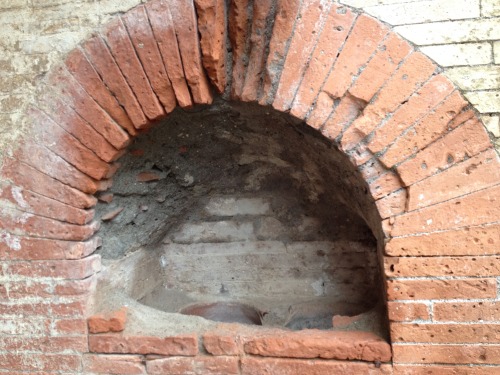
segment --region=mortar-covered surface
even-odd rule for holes
[[[294,118],[265,107],[220,101],[215,104],[188,111],[178,110],[165,121],[136,139],[128,154],[121,159],[122,166],[111,189],[102,194],[96,210],[102,221],[101,234],[104,241],[100,251],[109,269],[108,275],[113,285],[120,285],[131,296],[147,305],[171,313],[197,302],[238,301],[255,307],[263,316],[263,324],[301,328],[332,328],[332,315],[356,315],[372,309],[381,293],[375,238],[362,216],[373,217],[373,213],[365,214],[373,205],[362,180],[343,156],[329,141]]]

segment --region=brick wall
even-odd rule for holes
[[[500,57],[500,7],[497,0],[462,0],[458,2],[449,0],[430,1],[418,0],[410,2],[401,0],[345,0],[340,2],[360,9],[395,27],[395,31],[413,43],[444,68],[445,73],[464,91],[466,96],[482,115],[481,117],[491,136],[495,137],[498,147],[500,135],[499,123]],[[83,40],[118,13],[126,11],[142,1],[136,0],[126,0],[117,2],[112,0],[79,0],[75,1],[57,0],[4,0],[0,6],[0,52],[0,120],[5,131],[0,132],[0,150],[11,144],[25,130],[23,114],[27,104],[36,94],[35,87],[45,73],[78,43]]]
[[[25,117],[16,103],[6,107],[8,150],[2,166],[2,231],[0,239],[2,318],[0,347],[1,371],[110,373],[105,364],[125,365],[123,373],[246,373],[326,373],[416,374],[498,374],[498,266],[499,160],[487,133],[462,96],[431,61],[374,18],[318,1],[305,0],[301,18],[299,2],[279,1],[275,18],[264,8],[236,3],[228,16],[232,56],[227,60],[218,35],[224,34],[219,12],[210,12],[206,2],[197,1],[199,20],[186,2],[171,0],[172,22],[165,22],[165,5],[156,0],[147,4],[150,25],[139,21],[145,14],[141,7],[106,26],[101,35],[89,39],[59,66],[55,63],[76,44],[48,51],[35,50],[35,39],[22,40],[50,16],[9,27],[29,31],[19,38],[1,40],[12,50],[24,46],[28,52],[38,51],[44,68],[35,75],[29,67],[25,73],[28,82],[41,81],[39,92],[30,86],[16,97],[24,104],[25,92],[41,109],[32,108]],[[90,350],[103,355],[87,355],[87,300],[93,297],[92,286],[100,269],[100,258],[92,254],[100,242],[93,236],[100,226],[93,218],[94,193],[107,188],[118,166],[114,163],[137,133],[173,109],[176,101],[180,106],[212,102],[208,81],[238,99],[270,104],[278,110],[289,110],[336,143],[365,178],[380,215],[379,224],[386,238],[383,253],[394,365],[379,365],[387,356],[370,357],[374,364],[346,361],[337,354],[328,356],[314,342],[332,343],[332,338],[283,336],[275,333],[244,343],[243,352],[214,352],[216,356],[198,355],[198,337],[153,338],[146,347],[139,345],[144,339],[118,334],[92,336]],[[303,352],[269,350],[269,343],[305,343]],[[8,60],[12,80],[24,65]],[[460,12],[435,10],[439,17],[462,17]],[[21,2],[27,18],[38,3]],[[61,7],[98,7],[101,3],[72,3]],[[197,21],[201,37],[201,57],[198,46]],[[5,104],[15,100],[16,96],[6,95]],[[72,38],[69,32],[58,47]],[[13,20],[7,9],[2,17]],[[38,76],[51,67],[48,77]],[[252,11],[252,23],[244,13]],[[89,35],[78,26],[81,37]],[[499,18],[486,18],[487,22],[496,22]],[[31,133],[19,137],[26,128]],[[34,66],[35,57],[26,59]]]

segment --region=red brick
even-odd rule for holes
[[[386,196],[402,188],[402,184],[400,179],[398,175],[394,172],[388,171],[388,172],[373,180],[368,183],[372,197],[377,200]]]
[[[73,301],[69,302],[64,302],[54,303],[50,305],[51,317],[66,318],[82,318],[87,314],[88,310],[88,296],[82,296]]]
[[[391,335],[393,342],[442,343],[486,343],[491,344],[500,342],[500,324],[425,324],[391,323]]]
[[[34,354],[30,353],[26,354],[21,354],[9,353],[7,354],[0,354],[0,366],[10,370],[14,370],[31,371],[35,370],[48,371],[75,372],[73,373],[79,372],[81,365],[81,355],[51,354]]]
[[[120,17],[115,19],[108,23],[104,31],[104,35],[108,46],[117,64],[140,104],[144,113],[148,119],[153,121],[164,117],[165,113],[161,105],[153,91],[147,77],[135,52],[127,31]]]
[[[278,82],[279,82],[286,56],[288,47],[298,15],[300,5],[300,1],[278,0],[276,7],[276,14],[273,27],[271,39],[269,45],[269,50],[264,77],[263,93],[259,101],[260,105],[269,105],[273,102]]]
[[[480,276],[484,277],[495,276],[500,276],[500,256],[468,256],[454,257],[434,256],[432,257],[385,257],[384,263],[385,273],[387,277],[411,277],[434,276],[451,276],[455,277],[466,276]]]
[[[261,80],[265,66],[266,58],[266,50],[268,43],[268,35],[267,31],[270,19],[274,14],[273,8],[274,0],[262,0],[264,1],[254,2],[253,6],[252,29],[250,40],[248,64],[244,79],[244,83],[241,94],[242,101],[256,101],[259,95]]]
[[[248,55],[249,45],[249,37],[247,34],[249,30],[249,25],[251,17],[251,13],[249,4],[250,0],[231,0],[229,3],[228,26],[229,38],[231,44],[233,61],[232,66],[231,99],[240,99],[243,88],[245,79],[246,65],[245,61]]]
[[[130,135],[135,136],[137,132],[131,120],[123,108],[109,90],[101,79],[99,75],[80,48],[76,48],[67,56],[65,63],[68,70],[92,98],[115,120],[117,124],[124,128]]]
[[[80,85],[70,73],[62,66],[55,69],[49,77],[48,82],[55,87],[59,94],[61,99],[65,100],[70,106],[112,145],[118,149],[123,149],[129,144],[131,140],[127,132],[112,119],[92,98]]]
[[[185,357],[175,357],[152,360],[147,361],[147,373],[154,375],[174,374],[207,375],[223,375],[240,374],[239,367],[239,359],[235,357],[206,357],[198,356],[193,358]]]
[[[454,89],[453,83],[446,77],[442,75],[436,75],[427,82],[409,98],[407,102],[403,104],[395,111],[393,116],[388,119],[377,129],[374,132],[373,138],[369,142],[369,149],[374,153],[380,152],[389,145],[404,131],[421,118],[433,108],[437,106],[446,97],[451,94]]]
[[[227,40],[226,1],[222,0],[195,0],[195,4],[197,13],[198,29],[200,36],[200,44],[203,65],[211,82],[220,94],[224,93],[227,83],[227,66],[228,60],[226,44]]]
[[[83,369],[84,373],[103,374],[132,375],[137,375],[146,374],[144,362],[144,358],[142,356],[130,355],[101,355],[87,354],[83,356]]]
[[[498,375],[498,367],[489,367],[464,365],[462,366],[436,365],[427,365],[429,366],[415,365],[415,366],[406,364],[402,365],[394,364],[394,375]]]
[[[401,62],[413,49],[407,42],[395,33],[390,33],[379,46],[376,53],[363,70],[356,81],[349,90],[352,95],[369,103],[374,96],[395,71]]]
[[[96,180],[100,180],[110,175],[111,169],[110,165],[101,159],[93,152],[87,148],[71,135],[58,125],[44,113],[37,109],[32,108],[27,111],[33,122],[37,124],[35,128],[34,133],[38,143],[42,144],[53,152],[61,157],[74,166],[82,172]]]
[[[415,184],[409,187],[409,193],[408,210],[410,211],[455,198],[465,194],[492,186],[500,181],[500,166],[498,155],[493,148],[455,165],[441,173],[434,175]]]
[[[84,279],[100,271],[101,266],[100,255],[93,255],[86,258],[78,260],[62,260],[34,261],[28,262],[24,261],[12,262],[7,266],[6,273],[12,276],[41,277],[48,277],[56,279]]]
[[[89,332],[94,334],[96,333],[119,332],[124,331],[127,318],[127,307],[123,307],[119,310],[103,314],[94,315],[88,318],[88,326]]]
[[[408,303],[392,302],[388,302],[387,309],[388,307],[388,316],[390,321],[400,322],[404,322],[418,320],[429,320],[430,318],[429,310],[428,306],[422,303]]]
[[[368,363],[349,361],[306,360],[292,359],[283,359],[246,357],[242,359],[242,375],[286,375],[297,374],[320,375],[330,375],[334,374],[351,375],[388,375],[392,374],[391,365],[379,365]]]
[[[327,20],[319,38],[317,45],[310,60],[292,106],[291,110],[291,114],[299,118],[304,118],[312,106],[317,95],[338,55],[340,49],[343,45],[350,31],[357,15],[349,9],[332,4]]]
[[[426,233],[443,230],[474,226],[496,222],[500,213],[500,184],[491,188],[472,193],[463,197],[457,198],[441,203],[395,217],[391,229],[391,236],[398,236],[421,233]]]
[[[477,118],[466,121],[464,125],[450,132],[418,153],[414,158],[408,160],[397,166],[397,170],[405,185],[409,186],[423,179],[449,167],[465,159],[473,156],[492,147],[491,142],[484,127]]]
[[[365,181],[369,181],[378,178],[384,174],[389,170],[381,163],[380,163],[376,157],[372,157],[368,162],[363,165],[361,165],[358,169],[362,176]]]
[[[88,294],[95,292],[96,280],[96,276],[94,275],[82,280],[68,280],[58,279],[47,281],[33,281],[35,280],[12,281],[6,282],[0,285],[0,299],[7,301],[24,300],[28,297],[46,298],[51,299],[55,296],[62,297],[76,297],[81,296],[88,297]]]
[[[12,181],[14,185],[23,186],[23,188],[40,194],[77,208],[89,208],[95,205],[98,200],[94,197],[84,193],[65,184],[47,175],[28,165],[14,159],[4,158],[2,172],[3,177]]]
[[[219,356],[228,355],[238,355],[243,353],[243,351],[236,339],[234,335],[222,333],[217,331],[208,332],[203,335],[203,344],[208,353]]]
[[[114,209],[105,213],[101,216],[101,220],[107,222],[105,221],[110,221],[116,218],[124,209],[123,207],[118,207]]]
[[[95,69],[99,74],[105,84],[117,99],[119,104],[123,107],[137,130],[148,126],[149,122],[142,110],[140,105],[131,89],[125,79],[106,45],[100,37],[96,36],[86,41],[83,47],[85,53]]]
[[[107,162],[111,162],[122,156],[124,151],[117,149],[112,145],[99,133],[83,119],[70,107],[59,99],[47,94],[38,100],[38,102],[51,119],[75,138],[86,147],[95,153],[101,159]]]
[[[51,330],[51,334],[54,335],[68,336],[75,335],[86,335],[87,331],[86,320],[84,319],[59,319],[57,320],[53,320],[52,323],[53,328]]]
[[[1,214],[0,218],[3,229],[11,234],[19,236],[38,237],[53,239],[75,241],[83,241],[89,239],[99,228],[99,222],[94,222],[84,225],[76,225],[62,222],[52,219],[32,214],[9,208],[3,208]]]
[[[391,352],[390,345],[379,337],[371,333],[356,331],[347,332],[339,331],[302,330],[298,332],[278,331],[257,335],[257,337],[246,340],[244,347],[245,352],[248,354],[271,357],[306,358],[316,358],[350,360],[377,361],[388,362],[391,358]]]
[[[48,281],[38,282],[22,280],[22,281],[17,280],[15,281],[9,281],[3,282],[0,286],[0,300],[11,301],[28,297],[36,296],[42,298],[51,297],[52,291],[52,284]]]
[[[189,107],[193,105],[190,93],[187,84],[183,68],[182,62],[171,13],[167,2],[159,0],[155,0],[147,3],[145,5],[153,32],[159,48],[169,78],[172,84],[178,102],[181,107]]]
[[[70,351],[79,353],[88,351],[87,336],[61,337],[30,337],[28,338],[20,336],[5,336],[0,338],[0,351],[5,352],[39,351],[45,353],[60,353]]]
[[[94,210],[85,210],[76,208],[55,200],[33,192],[29,191],[17,186],[7,185],[0,189],[0,199],[11,202],[18,210],[25,212],[35,214],[65,222],[72,224],[83,225],[90,222],[94,216]]]
[[[423,279],[421,280],[391,280],[387,281],[387,292],[389,300],[416,300],[437,299],[441,300],[450,299],[495,298],[497,293],[496,290],[496,279],[492,278],[472,278],[470,279],[446,280]]]
[[[307,124],[312,127],[316,129],[321,129],[335,108],[338,104],[338,100],[336,102],[325,93],[321,91],[313,108],[307,119]]]
[[[18,150],[15,155],[16,159],[29,165],[41,172],[61,182],[85,193],[92,194],[99,190],[99,183],[70,164],[66,161],[43,146],[27,140]]]
[[[477,322],[500,321],[500,303],[496,301],[492,302],[488,301],[483,301],[481,302],[464,302],[442,303],[435,303],[433,309],[433,319],[436,321],[472,322],[477,321]]]
[[[460,364],[500,364],[500,346],[455,345],[425,345],[420,344],[416,345],[393,345],[394,357],[396,363],[421,363]]]
[[[89,293],[94,294],[97,283],[97,275],[93,275],[82,280],[71,280],[57,281],[54,286],[52,294],[59,296],[72,296],[85,295]]]
[[[306,69],[307,63],[310,59],[328,15],[331,4],[320,0],[303,0],[301,6],[300,15],[295,26],[293,35],[291,40],[273,104],[274,108],[281,111],[286,111],[290,109]]]
[[[347,93],[341,100],[325,123],[321,131],[328,139],[336,140],[343,131],[347,127],[357,118],[366,106],[367,103]]]
[[[86,312],[86,298],[80,298],[80,300],[69,302],[52,302],[49,300],[42,300],[39,302],[24,302],[16,301],[0,302],[0,315],[22,315],[48,317],[82,317]]]
[[[493,226],[476,227],[429,234],[424,234],[416,236],[393,238],[386,244],[386,254],[394,256],[434,256],[439,255],[444,256],[448,255],[452,256],[465,255],[495,255],[500,254],[500,225],[491,225]]]
[[[354,76],[356,76],[361,68],[366,65],[369,59],[375,52],[377,48],[389,31],[387,27],[374,18],[363,14],[359,16],[331,72],[322,90],[334,98],[342,98],[350,87]]]
[[[164,66],[159,49],[153,34],[146,11],[142,4],[126,13],[123,17],[123,19],[128,31],[133,45],[151,85],[152,88],[168,114],[176,108],[176,97]]]
[[[179,45],[180,52],[183,64],[185,75],[189,85],[194,102],[198,104],[211,104],[213,100],[210,88],[202,66],[196,15],[193,1],[177,0],[170,0],[169,4]]]
[[[380,199],[375,202],[379,213],[382,219],[385,219],[405,212],[405,210],[407,199],[407,193],[405,189],[401,189],[384,197]],[[387,223],[390,221],[386,221]]]
[[[53,240],[39,238],[15,236],[6,234],[0,235],[0,259],[7,260],[40,260],[79,259],[87,256],[93,253],[100,244],[100,239],[95,237],[85,242],[77,242]]]
[[[455,91],[436,108],[413,126],[403,135],[394,142],[384,154],[381,158],[382,162],[386,165],[394,165],[406,159],[420,150],[424,148],[430,143],[453,129],[451,123],[454,117],[468,104],[459,92]]]
[[[402,104],[423,84],[428,80],[435,71],[436,67],[426,56],[418,52],[414,52],[408,56],[396,72],[378,94],[376,99],[365,108],[364,115],[356,120],[346,131],[342,139],[342,146],[345,151],[354,148],[356,144],[370,134],[387,115],[393,112]]]
[[[100,335],[93,335],[89,336],[89,345],[90,351],[95,353],[140,354],[148,354],[193,356],[198,353],[198,340],[196,335],[185,335],[169,337],[128,336],[124,336],[117,334],[102,334]]]

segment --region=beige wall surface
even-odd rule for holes
[[[357,8],[393,26],[395,31],[410,41],[441,66],[449,77],[461,88],[468,99],[482,115],[483,122],[500,151],[500,0],[339,0],[344,4]],[[146,1],[131,0],[0,0],[0,161],[3,153],[8,151],[25,129],[23,115],[25,109],[36,95],[36,87],[50,68],[62,60],[67,53],[116,15]]]

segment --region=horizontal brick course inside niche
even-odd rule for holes
[[[417,375],[498,374],[498,318],[499,194],[498,157],[479,119],[453,84],[439,72],[436,65],[376,18],[339,4],[277,0],[266,3],[270,15],[265,18],[254,1],[240,9],[234,1],[169,2],[152,0],[118,17],[67,55],[64,65],[54,68],[40,83],[41,97],[35,100],[27,127],[33,130],[1,160],[0,198],[0,373],[175,374],[394,374]],[[296,344],[294,333],[258,334],[230,330],[214,338],[213,330],[176,336],[130,335],[123,333],[88,335],[87,320],[95,295],[95,283],[102,276],[100,255],[92,255],[101,244],[97,237],[99,225],[93,218],[94,194],[109,188],[119,158],[135,137],[175,108],[212,103],[212,84],[225,99],[242,99],[289,110],[339,146],[365,177],[381,217],[379,245],[384,257],[386,297],[393,356],[391,364],[387,342],[382,356],[339,358],[326,351],[335,339],[307,331],[308,340],[284,353],[286,345]],[[317,340],[326,340],[321,348],[314,347]],[[376,171],[371,169],[369,160],[376,160]],[[315,6],[309,14],[303,10]]]

